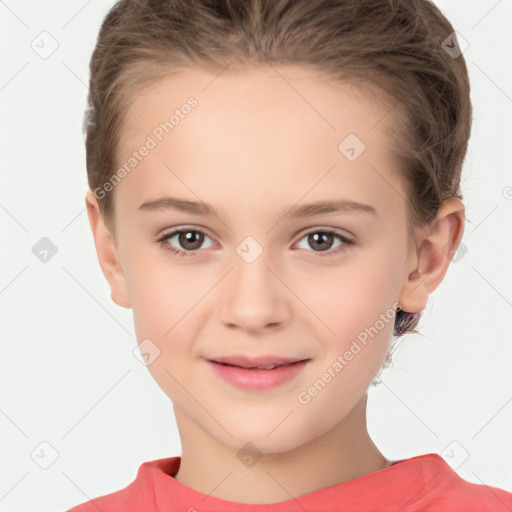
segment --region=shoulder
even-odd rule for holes
[[[145,510],[157,510],[154,490],[159,480],[163,478],[168,479],[176,472],[179,465],[180,457],[168,457],[170,458],[159,459],[142,463],[139,468],[136,477],[129,485],[115,492],[92,499],[77,505],[65,512],[125,512]]]
[[[66,511],[67,512],[98,512],[99,510],[103,512],[127,512],[131,510],[136,510],[132,508],[138,504],[135,501],[135,505],[132,496],[131,483],[128,487],[113,493],[95,498],[82,503]],[[140,501],[137,497],[136,500]]]
[[[440,503],[448,505],[453,505],[464,506],[465,512],[475,511],[482,512],[487,512],[512,511],[512,494],[506,490],[480,483],[476,483],[470,482],[460,477],[450,468],[453,473],[452,478],[444,485],[440,488],[439,499]]]
[[[481,483],[474,483],[464,479],[456,473],[440,455],[432,453],[408,459],[409,463],[414,461],[421,466],[423,476],[424,488],[419,490],[418,495],[408,505],[407,511],[418,510],[442,512],[446,511],[455,512],[459,511],[470,512],[512,512],[512,493],[502,489]]]
[[[143,488],[142,490],[135,479],[134,481],[124,488],[115,492],[92,499],[75,506],[65,512],[128,512],[136,509],[132,508],[144,504],[144,499]]]

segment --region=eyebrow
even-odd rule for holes
[[[337,200],[319,201],[307,204],[293,206],[282,209],[278,216],[280,218],[287,216],[301,218],[322,214],[331,213],[356,212],[362,212],[369,213],[378,217],[378,212],[373,206],[350,200],[342,199]],[[154,200],[147,201],[140,205],[138,209],[142,211],[150,211],[173,210],[204,216],[215,216],[220,218],[219,212],[212,206],[203,202],[199,202],[171,197],[162,197]]]

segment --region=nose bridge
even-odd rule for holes
[[[253,241],[243,241],[236,249],[236,255],[233,259],[234,267],[232,274],[232,284],[236,289],[240,288],[243,291],[251,291],[258,293],[268,291],[271,286],[270,279],[272,275],[268,267],[271,266],[268,256],[269,252],[265,250],[260,245],[256,246],[257,242]]]
[[[284,314],[285,308],[282,285],[270,269],[272,265],[264,248],[254,237],[248,236],[236,247],[233,259],[233,268],[228,277],[222,308],[222,320],[228,324],[234,324],[244,328],[254,329],[268,325],[282,322],[285,318]]]
[[[264,298],[266,303],[271,302],[275,283],[272,283],[273,276],[268,267],[272,265],[267,256],[271,253],[263,247],[254,237],[248,235],[236,248],[236,255],[233,259],[234,267],[232,274],[231,283],[233,295],[238,295],[238,299],[251,303],[251,297],[257,300]]]

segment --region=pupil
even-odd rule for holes
[[[180,239],[179,241],[182,246],[190,250],[194,250],[199,248],[202,243],[202,233],[190,231],[191,232],[185,232],[180,234]],[[192,244],[192,247],[186,245],[188,244]]]
[[[316,243],[318,248],[326,247],[325,246],[326,244],[321,242],[327,242],[327,244],[332,243],[332,239],[333,235],[331,234],[325,233],[317,234],[319,233],[315,233],[311,235],[310,236],[310,240],[309,240],[312,247],[314,248]],[[320,243],[319,241],[320,238]]]

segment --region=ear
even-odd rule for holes
[[[112,299],[117,305],[127,308],[131,307],[127,288],[123,271],[118,256],[118,252],[113,237],[111,233],[105,224],[100,212],[97,200],[90,188],[86,194],[85,199],[89,221],[94,239],[97,254],[101,269],[110,286]]]
[[[452,197],[443,201],[433,222],[419,231],[418,235],[411,245],[411,250],[408,260],[407,277],[400,294],[399,301],[402,311],[413,313],[421,311],[426,307],[429,295],[437,288],[445,276],[446,272],[463,236],[465,224],[465,211],[463,203],[457,198]]]

